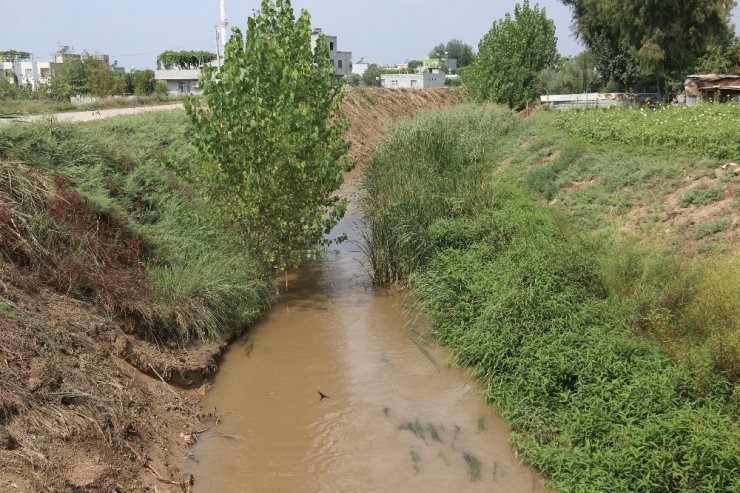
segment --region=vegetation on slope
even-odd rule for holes
[[[682,108],[666,107],[655,110],[640,108],[623,108],[603,109],[596,111],[577,111],[563,112],[559,115],[558,122],[568,129],[582,135],[593,142],[604,143],[622,143],[626,145],[637,145],[674,150],[681,149],[693,155],[722,159],[736,159],[740,157],[740,104],[734,102],[722,105],[700,105]]]
[[[515,428],[514,440],[524,457],[543,471],[557,488],[569,491],[736,491],[739,487],[740,430],[737,421],[737,346],[737,279],[726,271],[737,267],[736,258],[686,263],[689,255],[703,251],[698,244],[682,252],[668,246],[664,251],[633,232],[625,237],[617,232],[611,202],[626,196],[638,201],[643,173],[624,162],[640,154],[611,144],[606,150],[557,132],[550,114],[516,125],[508,111],[469,108],[429,114],[398,126],[380,146],[365,174],[368,246],[377,282],[408,280],[441,341],[451,347],[462,363],[473,366],[487,382],[486,396]],[[608,185],[571,207],[552,200],[570,192],[558,180],[562,173],[588,172],[591,165]],[[661,330],[695,331],[682,339],[692,359],[674,357],[654,342]],[[654,166],[652,178],[694,160],[658,166],[667,156],[652,155],[646,164]],[[683,170],[675,170],[662,182],[667,190],[680,182]],[[550,196],[550,208],[536,198]],[[537,171],[559,162],[550,172]],[[728,297],[715,297],[723,289]],[[706,252],[723,250],[715,245]]]
[[[194,150],[189,142],[192,129],[182,112],[169,112],[77,125],[41,124],[3,127],[0,149],[4,194],[9,197],[9,217],[25,218],[15,232],[18,240],[3,249],[5,255],[38,274],[48,285],[79,298],[98,302],[114,316],[130,318],[153,340],[186,343],[192,340],[223,339],[258,317],[272,288],[268,272],[245,252],[238,234],[226,230],[201,202],[167,168],[188,163]]]

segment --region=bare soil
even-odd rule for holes
[[[52,200],[45,210],[68,228],[55,233],[56,243],[33,249],[20,239],[16,204],[0,193],[0,492],[135,492],[144,491],[169,492],[190,491],[191,478],[182,476],[180,468],[200,433],[206,430],[217,410],[201,411],[201,400],[226,348],[226,343],[196,344],[183,349],[149,342],[133,329],[137,317],[147,317],[147,293],[139,263],[126,253],[146,246],[133,240],[117,220],[96,215],[68,189],[66,183],[55,183],[66,205],[56,209]],[[341,113],[351,119],[351,157],[358,165],[358,170],[366,163],[389,122],[424,109],[456,104],[466,99],[462,91],[449,89],[414,91],[409,90],[350,89]],[[82,287],[87,291],[86,301],[71,295]],[[76,214],[64,215],[71,203]],[[29,179],[42,180],[26,169]],[[43,258],[34,256],[43,250]]]

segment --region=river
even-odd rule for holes
[[[185,469],[195,477],[194,492],[507,492],[544,492],[542,477],[519,461],[509,441],[510,429],[481,398],[481,385],[467,370],[450,366],[449,352],[426,337],[423,322],[396,291],[373,286],[362,261],[360,213],[352,206],[334,234],[346,233],[350,240],[332,248],[324,259],[312,262],[290,277],[287,292],[283,289],[277,303],[245,337],[228,350],[203,407],[218,416],[218,424],[200,438]]]

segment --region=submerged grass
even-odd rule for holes
[[[554,487],[567,491],[740,491],[740,428],[738,424],[737,348],[738,278],[732,274],[738,256],[691,261],[667,247],[668,256],[656,246],[625,238],[621,245],[613,231],[593,227],[605,224],[601,213],[615,197],[630,197],[626,188],[638,186],[652,171],[629,168],[632,157],[625,149],[610,149],[608,155],[589,156],[581,143],[563,144],[557,131],[542,137],[530,123],[515,124],[508,113],[491,108],[466,108],[426,115],[392,130],[368,167],[364,184],[369,196],[364,205],[370,227],[367,246],[378,282],[410,282],[440,341],[450,346],[462,363],[472,366],[487,383],[485,396],[513,426],[515,444],[525,458],[548,476]],[[556,198],[570,181],[562,176],[592,170],[597,161],[600,193],[593,196],[595,204],[576,211],[545,207],[536,197]],[[533,155],[548,169],[527,178],[526,170]],[[676,165],[659,165],[655,175],[684,172]],[[674,345],[659,344],[680,333]],[[729,350],[717,347],[720,340],[729,342]],[[496,168],[500,161],[508,162],[508,169]]]
[[[153,340],[183,344],[192,340],[219,339],[227,337],[256,318],[272,294],[272,282],[268,271],[245,250],[238,232],[226,230],[206,205],[168,169],[173,165],[187,163],[196,153],[189,140],[193,130],[182,111],[174,111],[116,118],[88,124],[59,124],[54,122],[8,125],[0,128],[0,151],[1,171],[13,174],[15,194],[14,214],[25,220],[23,235],[25,241],[48,247],[59,228],[68,230],[54,265],[33,265],[43,277],[50,271],[59,272],[61,262],[71,262],[77,255],[88,256],[90,242],[97,242],[99,255],[107,255],[114,244],[133,255],[123,270],[115,258],[107,262],[86,261],[69,271],[99,269],[83,279],[69,278],[70,292],[82,298],[105,298],[107,292],[122,291],[112,298],[138,299],[136,306],[112,307],[115,316],[135,316]],[[101,221],[110,224],[108,240],[101,242],[98,238]],[[49,210],[48,200],[64,199],[55,210]],[[143,278],[132,283],[129,274],[138,270]],[[17,177],[26,177],[33,185],[22,186]],[[91,238],[86,242],[78,241],[79,232]]]
[[[472,454],[468,452],[463,452],[463,457],[468,467],[469,477],[471,481],[479,481],[481,478],[481,471],[482,465],[479,459]]]

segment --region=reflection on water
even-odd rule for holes
[[[311,263],[293,276],[278,303],[246,337],[248,344],[233,344],[205,401],[206,410],[216,408],[221,420],[215,429],[203,435],[186,467],[196,477],[195,492],[477,492],[520,492],[545,491],[538,475],[519,463],[508,440],[510,430],[482,400],[480,385],[463,370],[448,367],[448,352],[423,340],[413,326],[398,294],[373,287],[362,266],[362,252],[352,240],[330,251],[325,259]],[[358,240],[356,219],[349,215],[336,229]]]

